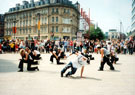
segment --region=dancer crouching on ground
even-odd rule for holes
[[[31,65],[33,61],[32,59],[31,61],[29,54],[24,51],[26,50],[22,49],[20,50],[20,54],[22,58],[21,60],[20,58],[20,62],[18,68],[19,68],[21,69],[17,72],[23,72],[23,63],[27,63],[27,70],[30,71],[35,71],[35,70],[39,71],[38,67],[31,67]]]
[[[55,58],[57,62],[57,65],[65,64],[62,62],[60,62],[61,57],[62,58],[66,58],[65,54],[64,53],[61,49],[62,48],[55,48],[55,50],[51,49],[50,52],[53,54],[50,56],[50,60],[52,64],[53,62],[53,58]]]
[[[110,53],[107,49],[103,48],[102,49],[100,45],[97,45],[97,49],[100,51],[101,55],[101,62],[100,67],[98,71],[103,71],[104,67],[104,65],[106,62],[108,66],[109,65],[110,66],[110,70],[114,70],[114,68],[111,62],[110,63],[110,59],[109,56],[110,58]]]

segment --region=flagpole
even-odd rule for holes
[[[90,31],[90,27],[91,23],[90,14],[90,7],[89,10],[89,15],[88,13],[89,17],[89,23],[90,21],[89,26],[89,33]]]

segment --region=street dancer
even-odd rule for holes
[[[84,70],[84,65],[88,64],[87,63],[87,58],[83,56],[84,55],[77,53],[79,52],[75,52],[75,53],[77,56],[77,57],[69,62],[69,64],[67,64],[63,70],[61,72],[61,77],[63,77],[63,75],[66,71],[66,70],[71,68],[71,72],[70,70],[66,75],[67,78],[69,76],[75,74],[78,68],[82,67],[81,72],[81,77],[82,79],[82,75]]]
[[[106,62],[108,66],[109,65],[110,66],[110,70],[114,70],[114,68],[110,61],[110,57],[109,59],[110,55],[110,53],[107,49],[103,48],[102,49],[100,45],[97,45],[97,49],[100,51],[101,55],[101,62],[100,67],[98,71],[103,71],[104,65]]]

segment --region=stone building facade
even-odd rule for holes
[[[38,37],[38,33],[40,33],[40,39],[44,39],[48,38],[49,40],[52,36],[54,38],[52,39],[67,38],[72,39],[76,38],[76,33],[78,32],[79,28],[79,20],[80,16],[79,7],[79,3],[72,4],[72,2],[68,0],[42,0],[35,2],[33,1],[35,0],[31,0],[30,3],[27,1],[23,1],[23,5],[17,4],[16,3],[16,7],[8,9],[10,11],[5,14],[5,28],[4,26],[5,34],[5,38],[9,38],[9,37],[13,39],[14,38],[13,27],[16,27],[17,31],[15,35],[15,38],[24,39],[27,37],[39,38]],[[40,19],[40,32],[38,31],[38,27],[39,17]]]
[[[2,14],[0,14],[0,42],[4,37],[4,15]]]

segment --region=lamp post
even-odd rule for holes
[[[40,13],[37,13],[38,19],[38,38],[40,41]]]
[[[72,37],[73,27],[73,23],[71,18],[71,27],[72,25],[71,30],[71,38],[69,39],[73,40]]]

